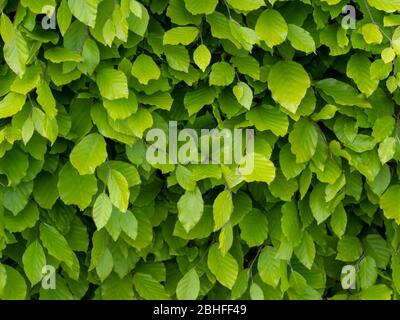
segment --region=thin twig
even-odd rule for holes
[[[230,14],[230,9],[228,3],[227,4],[226,0],[223,0],[225,5],[226,6],[229,18],[232,19],[231,12]]]

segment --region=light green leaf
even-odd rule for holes
[[[194,191],[186,191],[184,195],[180,198],[177,205],[178,209],[178,216],[179,220],[182,224],[187,233],[188,232],[193,229],[200,220],[203,214],[204,208],[204,204],[203,200],[202,195],[198,187],[196,187]]]
[[[194,61],[199,68],[204,72],[209,65],[211,61],[211,54],[209,50],[206,45],[202,44],[198,47],[197,47],[193,54],[193,57]]]
[[[26,283],[24,279],[18,271],[8,265],[4,265],[6,273],[6,277],[7,281],[5,286],[0,293],[0,300],[25,300],[27,292],[27,287]]]
[[[42,247],[38,241],[34,241],[28,246],[23,255],[22,259],[24,267],[25,272],[32,285],[37,284],[42,278],[42,270],[46,263],[46,257],[44,251]]]
[[[239,269],[238,264],[234,257],[229,253],[223,256],[216,245],[212,245],[209,250],[208,257],[208,266],[210,270],[215,276],[220,283],[227,288],[232,289],[236,281],[238,274]]]
[[[193,27],[178,27],[168,30],[164,35],[163,40],[163,44],[166,45],[177,45],[181,44],[184,45],[188,45],[194,41],[197,37],[199,32],[197,28]]]
[[[98,4],[103,0],[68,0],[68,4],[72,14],[80,21],[85,24],[93,28],[95,27],[97,14],[97,8]]]
[[[20,111],[25,103],[26,99],[26,96],[18,93],[11,92],[5,96],[0,102],[0,119],[10,117],[14,115]]]
[[[46,223],[42,223],[40,226],[40,238],[42,242],[44,247],[46,248],[50,255],[60,261],[65,262],[67,266],[72,267],[74,259],[74,254],[70,247],[65,238],[57,229],[50,225]]]
[[[78,171],[80,175],[86,175],[93,174],[98,166],[105,162],[107,156],[106,143],[103,137],[97,133],[92,133],[82,139],[73,149],[70,155],[70,159],[71,163]]]
[[[308,88],[310,87],[311,83],[309,76],[302,66],[296,62],[288,61],[285,62],[281,61],[272,66],[268,78],[268,86],[272,93],[273,99],[285,108],[293,113],[296,113],[298,107],[305,96]]]
[[[282,276],[283,270],[284,265],[285,267],[285,261],[276,258],[277,249],[270,246],[266,246],[261,252],[258,259],[257,267],[259,275],[263,282],[275,288],[278,284]]]
[[[265,6],[265,2],[262,0],[227,0],[228,4],[234,8],[235,9],[242,11],[251,11],[256,10],[264,6]]]
[[[377,279],[378,274],[377,272],[377,268],[375,260],[371,257],[366,256],[361,262],[360,262],[358,275],[359,277],[360,285],[362,289],[365,289],[374,285]]]
[[[230,85],[233,81],[235,76],[235,72],[233,67],[229,64],[225,62],[218,62],[213,65],[211,71],[209,81],[210,85],[221,86],[226,86]]]
[[[400,207],[398,204],[398,200],[400,196],[400,185],[393,185],[387,189],[385,193],[381,196],[379,204],[386,218],[391,219],[395,219],[395,220],[399,225],[400,223]]]
[[[131,71],[132,75],[136,77],[139,81],[141,83],[146,85],[151,80],[156,80],[160,78],[161,72],[159,68],[151,57],[145,54],[140,54],[142,55],[138,56],[132,66],[132,70]]]
[[[95,202],[93,208],[93,218],[95,223],[98,230],[104,227],[110,219],[112,211],[112,205],[111,201],[108,196],[104,193],[103,193],[98,196],[98,197]]]
[[[126,179],[123,174],[116,170],[112,169],[109,173],[107,184],[111,202],[115,206],[121,211],[125,213],[127,210],[129,203],[130,192],[128,187],[128,183]]]
[[[233,206],[232,195],[230,191],[228,190],[223,190],[217,197],[214,202],[213,207],[213,211],[215,227],[215,230],[218,230],[224,226],[229,220],[233,211]]]
[[[133,278],[133,283],[135,288],[142,298],[149,300],[169,300],[170,298],[165,289],[161,284],[154,279],[151,275],[143,273],[136,273]]]
[[[90,205],[92,198],[97,192],[97,178],[93,175],[87,175],[81,176],[77,170],[76,170],[68,161],[60,171],[58,183],[57,185],[60,197],[65,204],[70,205],[77,205],[82,210],[86,209]]]
[[[303,163],[309,161],[314,155],[316,151],[318,140],[318,132],[316,128],[316,125],[309,120],[304,118],[303,118],[294,124],[293,129],[289,135],[289,141],[291,145],[291,149],[292,153],[296,156],[296,163]]]
[[[341,261],[350,262],[355,261],[361,256],[362,252],[362,248],[361,243],[357,237],[353,236],[346,235],[341,239],[339,240],[337,248],[338,253],[336,259]]]
[[[186,8],[190,13],[194,15],[205,14],[209,14],[213,13],[218,3],[218,0],[204,0],[200,3],[199,1],[195,0],[184,0]]]
[[[302,28],[298,26],[293,24],[289,24],[288,27],[288,38],[292,46],[297,50],[302,51],[308,54],[309,53],[315,52],[316,48],[315,42],[313,38],[309,32]]]
[[[255,28],[255,30],[258,36],[263,40],[264,40],[269,47],[273,47],[280,44],[285,41],[288,34],[288,26],[285,20],[279,12],[273,9],[267,9],[259,16]]]
[[[241,233],[240,232],[241,239],[245,241],[249,247],[261,246],[268,237],[268,221],[265,214],[263,214],[259,209],[253,209],[251,212],[244,216],[244,218],[239,222],[239,226]]]
[[[200,290],[200,282],[199,277],[195,269],[191,269],[191,270],[187,272],[184,276],[178,283],[176,291],[177,298],[180,300],[196,300],[199,294]]]
[[[109,68],[103,68],[97,73],[96,81],[100,91],[102,97],[109,100],[124,99],[122,98],[128,99],[129,95],[128,87],[127,83],[127,79],[125,75],[122,71],[116,70]]]
[[[296,206],[297,205],[293,202],[288,202],[283,205],[281,210],[282,212],[282,216],[281,220],[282,230],[283,233],[290,243],[293,248],[300,244],[302,235],[298,213]]]

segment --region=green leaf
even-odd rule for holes
[[[264,6],[265,6],[265,2],[262,0],[227,0],[227,3],[235,9],[242,11],[251,11],[256,10]]]
[[[374,285],[377,279],[378,274],[377,271],[377,267],[374,259],[370,257],[366,256],[360,263],[359,270],[358,274],[359,276],[360,285],[362,289],[365,289]]]
[[[209,65],[211,61],[211,54],[209,50],[206,45],[202,44],[201,45],[197,47],[193,54],[193,59],[197,66],[204,72]]]
[[[217,197],[214,202],[213,207],[213,213],[215,226],[215,230],[219,230],[221,228],[228,222],[230,218],[234,208],[233,207],[232,195],[230,191],[228,190],[223,190]]]
[[[191,171],[185,167],[181,165],[178,165],[176,171],[176,177],[177,181],[181,187],[188,191],[194,191],[196,187],[196,183],[193,179],[193,175]]]
[[[330,222],[332,229],[336,235],[340,238],[343,236],[346,230],[347,224],[347,215],[345,210],[342,205],[338,205],[332,214],[330,221]]]
[[[89,175],[94,173],[97,167],[106,161],[107,155],[106,147],[106,143],[103,137],[96,133],[92,133],[82,139],[73,149],[71,153],[70,158],[71,163],[78,171],[80,175]]]
[[[92,75],[98,65],[99,65],[100,61],[100,52],[98,47],[95,41],[94,40],[89,38],[85,42],[83,46],[82,53],[82,61],[80,65],[78,65],[79,70],[83,73],[90,75]]]
[[[40,104],[45,112],[50,118],[54,118],[57,114],[58,112],[56,106],[56,102],[49,86],[46,82],[44,82],[36,89],[38,103]]]
[[[225,254],[231,249],[233,242],[233,231],[232,224],[229,222],[224,225],[224,226],[221,230],[219,236],[219,249],[223,255],[227,255]]]
[[[311,269],[315,260],[316,252],[314,241],[310,234],[306,231],[303,235],[301,243],[298,247],[294,249],[294,252],[296,256],[299,260],[306,268]]]
[[[219,62],[212,65],[209,81],[210,85],[221,86],[226,86],[230,85],[233,81],[235,76],[235,72],[232,66],[229,64],[225,62]]]
[[[120,215],[120,223],[122,230],[128,237],[134,240],[136,240],[138,236],[138,222],[135,216],[132,212],[128,211],[127,212]]]
[[[386,242],[383,237],[377,234],[368,234],[365,240],[365,249],[366,253],[374,259],[379,269],[385,269],[388,264],[390,260],[390,256],[392,255],[392,250],[388,246]]]
[[[185,46],[178,45],[174,46],[168,45],[164,47],[164,51],[167,61],[168,65],[173,69],[177,71],[179,71],[187,73],[189,72],[190,60],[189,53]]]
[[[253,92],[249,86],[245,83],[244,82],[240,82],[233,88],[233,92],[239,103],[244,107],[249,110],[251,107],[253,100]]]
[[[104,193],[101,193],[97,198],[94,204],[93,209],[93,218],[95,223],[98,230],[104,227],[107,223],[111,217],[112,209],[112,205],[111,201],[108,196]]]
[[[58,47],[47,50],[44,54],[44,57],[48,60],[55,63],[68,62],[81,62],[81,58],[82,59],[80,54],[72,50],[70,50],[66,48],[61,47]]]
[[[218,281],[224,286],[230,289],[232,289],[236,281],[238,274],[239,267],[237,262],[233,256],[229,253],[223,256],[216,245],[212,245],[209,250],[208,255],[208,261],[207,263],[210,270],[215,276]]]
[[[366,94],[366,96],[370,96],[378,87],[379,81],[371,79],[370,75],[370,71],[371,63],[366,55],[359,54],[354,54],[349,60],[347,66],[347,75],[353,79],[360,91]]]
[[[239,222],[239,226],[241,233],[240,232],[241,239],[245,241],[249,247],[261,246],[268,237],[268,221],[265,214],[263,214],[259,209],[253,209],[249,214],[245,215],[243,219]]]
[[[278,284],[282,276],[284,264],[286,263],[282,260],[276,258],[277,251],[274,247],[266,246],[261,252],[258,259],[257,267],[259,275],[263,282],[275,288]]]
[[[293,248],[300,244],[302,236],[301,228],[300,227],[300,223],[296,206],[294,202],[288,202],[283,205],[281,211],[282,209],[282,216],[281,220],[282,230],[283,233],[290,243]]]
[[[324,197],[325,197],[325,189],[323,184],[316,184],[310,194],[309,202],[311,211],[318,224],[320,224],[326,220],[333,212],[331,206],[327,204]]]
[[[142,298],[149,300],[169,300],[170,298],[165,289],[161,284],[154,279],[151,275],[143,273],[136,273],[133,278],[133,283],[135,288]]]
[[[317,82],[316,88],[320,90],[327,95],[333,98],[336,103],[342,105],[347,106],[351,106],[355,105],[364,108],[369,108],[370,106],[369,102],[350,85],[341,81],[335,79],[329,78],[330,79],[325,79]]]
[[[262,289],[259,285],[254,282],[253,282],[250,287],[250,296],[252,300],[264,300],[264,293]]]
[[[279,156],[279,161],[280,167],[284,176],[288,180],[292,179],[296,177],[305,169],[306,165],[303,163],[298,163],[297,164],[295,155],[291,152],[291,149],[290,144],[287,144],[281,148]]]
[[[181,44],[184,45],[188,45],[194,41],[197,37],[199,32],[197,28],[193,27],[178,27],[168,30],[164,35],[163,40],[163,44],[166,45],[177,45]]]
[[[377,284],[361,291],[361,300],[390,300],[392,295],[392,290],[389,288],[384,284]]]
[[[196,300],[199,294],[200,290],[200,282],[199,277],[195,269],[190,269],[192,270],[188,271],[178,283],[176,291],[177,298],[180,300]]]
[[[161,72],[159,68],[151,57],[145,54],[141,54],[141,55],[137,57],[134,63],[133,63],[131,72],[133,76],[134,76],[138,79],[140,83],[147,85],[150,80],[156,80],[160,78]]]
[[[7,271],[4,265],[0,264],[0,295],[2,294],[3,290],[6,285],[7,279]]]
[[[24,270],[28,278],[32,285],[37,284],[42,278],[42,270],[46,263],[46,257],[44,251],[42,247],[38,241],[34,241],[28,246],[23,255],[22,259],[24,267]]]
[[[63,36],[64,36],[69,27],[71,23],[72,18],[72,14],[69,8],[68,4],[68,0],[62,0],[57,12],[57,20],[60,31]]]
[[[0,102],[0,119],[10,117],[14,115],[20,111],[25,103],[26,99],[26,96],[18,93],[11,92],[5,96]]]
[[[289,121],[287,116],[283,113],[276,107],[265,105],[260,106],[256,106],[246,113],[246,119],[249,121],[260,131],[271,130],[276,136],[285,136],[287,133],[289,125]]]
[[[268,78],[268,86],[272,94],[273,99],[285,108],[293,113],[296,113],[298,107],[305,96],[307,91],[311,84],[309,76],[302,66],[296,62],[288,61],[285,62],[281,61],[272,66]]]
[[[122,212],[126,212],[129,204],[130,191],[129,190],[128,183],[126,179],[123,174],[116,170],[112,169],[109,173],[109,176],[107,181],[107,185],[111,202],[115,206]]]
[[[369,5],[379,10],[382,10],[388,12],[392,12],[400,10],[400,1],[398,0],[367,0]]]
[[[70,247],[65,238],[57,229],[50,225],[46,223],[40,223],[40,238],[42,242],[44,247],[46,248],[50,255],[60,261],[65,262],[67,266],[72,267],[74,260],[74,254]]]
[[[105,282],[103,281],[109,276],[113,269],[114,263],[112,255],[109,249],[107,247],[101,255],[97,263],[96,268],[97,275],[99,276],[101,282]]]
[[[253,181],[265,182],[269,184],[275,179],[275,168],[271,160],[263,155],[257,153],[255,154],[249,154],[245,159],[244,164],[239,167],[239,174],[243,177],[246,182],[255,182]],[[251,162],[254,166],[250,165]]]
[[[379,29],[379,28],[376,24],[372,23],[367,23],[369,24],[365,24],[362,28],[362,32],[364,39],[365,40],[367,44],[379,44],[383,41],[383,36]]]
[[[392,256],[392,257],[391,263],[392,275],[394,286],[397,292],[399,292],[400,290],[400,256],[397,254],[396,254]],[[0,291],[1,293],[1,289]]]
[[[196,187],[194,191],[186,191],[184,195],[180,198],[177,205],[178,209],[178,216],[179,220],[182,224],[187,233],[188,232],[193,229],[200,220],[203,214],[204,208],[204,204],[203,200],[202,195],[198,187]]]
[[[28,61],[29,55],[28,43],[21,32],[13,27],[10,20],[2,13],[1,20],[2,30],[1,34],[3,38],[4,44],[3,48],[4,58],[9,67],[21,78],[24,74],[26,69],[26,65]],[[5,36],[3,26],[8,29],[9,35]]]
[[[395,219],[395,220],[399,225],[400,223],[400,208],[397,204],[400,194],[400,185],[393,185],[387,189],[385,193],[381,196],[379,204],[386,218],[391,219]]]
[[[308,54],[309,53],[315,52],[316,48],[315,42],[313,38],[309,32],[302,28],[298,26],[293,24],[289,24],[288,27],[288,39],[293,47],[297,50],[304,52]]]
[[[342,239],[339,240],[337,248],[338,253],[336,259],[340,260],[341,261],[350,262],[355,261],[361,256],[362,252],[362,247],[360,242],[358,238],[354,236],[345,235]]]
[[[290,275],[290,277],[289,282],[291,287],[295,289],[297,293],[303,293],[304,291],[308,286],[307,281],[301,274],[296,271],[293,270]]]
[[[294,124],[293,129],[289,135],[289,141],[291,145],[291,149],[292,153],[296,156],[296,163],[303,163],[309,161],[314,155],[316,151],[318,140],[318,132],[316,128],[316,125],[307,119],[303,118]]]
[[[60,197],[65,204],[70,205],[76,205],[82,210],[86,209],[92,201],[92,197],[97,193],[97,181],[94,175],[87,175],[81,176],[77,170],[76,170],[68,161],[60,171],[58,183],[57,185]]]
[[[95,27],[97,14],[97,7],[101,0],[68,0],[68,4],[72,14],[80,21],[85,24],[93,28]]]
[[[218,3],[218,0],[205,0],[200,3],[198,1],[194,0],[184,0],[186,8],[190,13],[194,15],[203,14],[209,14],[213,13]]]
[[[104,68],[99,71],[97,75],[96,80],[98,86],[102,97],[110,100],[123,99],[128,99],[129,95],[128,87],[127,83],[127,79],[124,73],[120,71],[109,68]]]
[[[128,99],[121,99],[113,100],[103,99],[103,103],[106,110],[109,116],[114,120],[125,119],[137,112],[138,108],[138,103],[136,95],[130,90]]]
[[[288,33],[288,26],[285,20],[279,12],[273,9],[267,9],[259,16],[255,28],[257,34],[269,47],[273,47],[280,44],[286,40]]]
[[[26,283],[24,279],[18,271],[13,268],[9,266],[5,265],[4,267],[6,272],[6,277],[7,281],[5,286],[0,293],[0,299],[5,300],[25,300],[27,293],[27,287]]]

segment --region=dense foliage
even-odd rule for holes
[[[398,104],[400,99],[399,59],[400,41],[400,0],[272,0],[0,0],[1,20],[0,105],[0,299],[348,299],[396,299],[400,292],[400,208]],[[146,132],[153,127],[168,131],[168,121],[177,121],[179,128],[255,128],[255,169],[251,175],[241,175],[234,165],[202,164],[150,164],[146,158]],[[343,290],[340,271],[347,265],[356,267],[356,289]],[[56,290],[42,285],[43,266],[53,266],[56,271]]]

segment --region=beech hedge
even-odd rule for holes
[[[0,299],[390,299],[398,299],[400,291],[400,197],[399,166],[400,155],[399,106],[400,0],[394,0],[75,0],[0,0],[0,32],[1,36],[0,85]],[[236,164],[169,163],[151,164],[146,156],[151,144],[145,137],[151,128],[167,132],[170,121],[176,122],[179,129],[254,129],[254,171],[249,175],[242,175]]]

